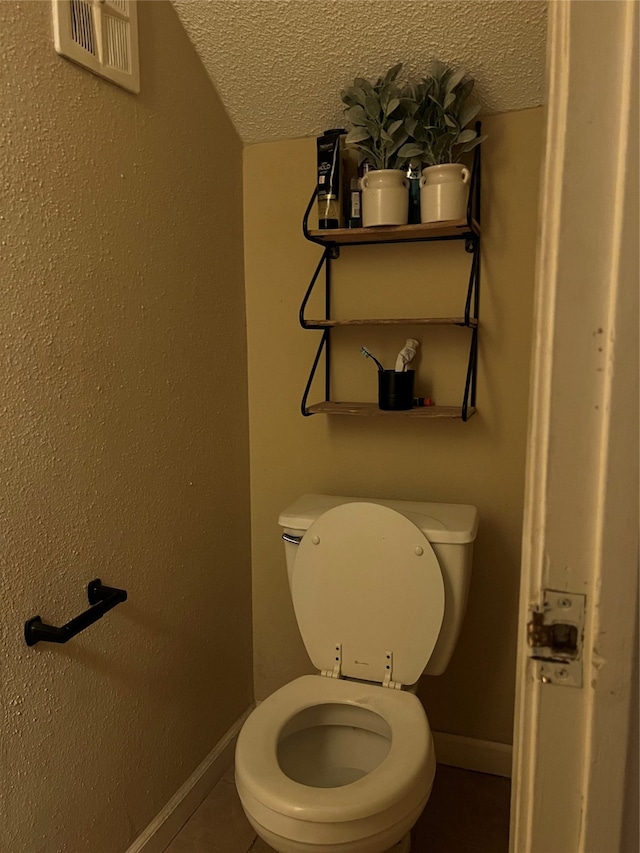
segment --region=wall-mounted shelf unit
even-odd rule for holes
[[[305,329],[322,331],[322,335],[300,405],[303,416],[318,414],[415,418],[457,418],[465,421],[475,413],[480,275],[480,145],[475,150],[466,219],[444,222],[386,227],[320,230],[309,230],[308,220],[316,198],[316,191],[312,196],[303,217],[303,232],[307,239],[323,247],[323,253],[313,275],[301,305],[299,316],[301,326]],[[455,326],[468,328],[470,335],[468,364],[461,406],[439,406],[417,407],[404,411],[380,410],[377,403],[339,402],[331,399],[330,375],[331,361],[331,335],[338,327],[357,326],[394,325]],[[464,310],[460,316],[362,319],[336,319],[331,316],[331,264],[340,258],[340,246],[363,246],[386,243],[427,242],[432,241],[464,241],[464,248],[471,256],[469,279]],[[324,318],[312,319],[305,317],[307,305],[324,268]],[[309,406],[308,397],[323,354],[325,400]]]

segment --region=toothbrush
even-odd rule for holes
[[[383,372],[384,369],[381,363],[363,346],[361,349],[361,353],[366,357],[370,358],[374,361],[377,366],[379,372]]]

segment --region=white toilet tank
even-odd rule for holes
[[[442,572],[445,592],[445,606],[442,627],[436,645],[424,671],[428,675],[441,675],[449,663],[459,635],[466,608],[471,571],[473,544],[476,537],[478,522],[477,508],[467,505],[448,504],[309,494],[301,497],[281,513],[278,524],[284,529],[285,551],[288,575],[290,585],[299,542],[313,522],[328,509],[344,504],[358,502],[378,504],[399,512],[415,524],[429,541],[435,553]]]

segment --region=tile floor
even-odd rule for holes
[[[505,778],[439,765],[431,797],[412,833],[412,853],[507,853],[508,843],[510,781]],[[164,853],[268,853],[273,850],[257,837],[244,815],[236,792],[232,768],[224,776],[166,849]]]

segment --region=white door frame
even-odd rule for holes
[[[617,853],[621,845],[632,664],[637,642],[638,524],[638,157],[637,3],[633,0],[606,2],[549,2],[547,136],[542,181],[536,286],[536,306],[520,601],[510,851],[518,853]],[[586,595],[586,616],[582,657],[583,686],[579,688],[541,682],[538,663],[528,658],[526,628],[532,606],[540,603],[544,588]]]

